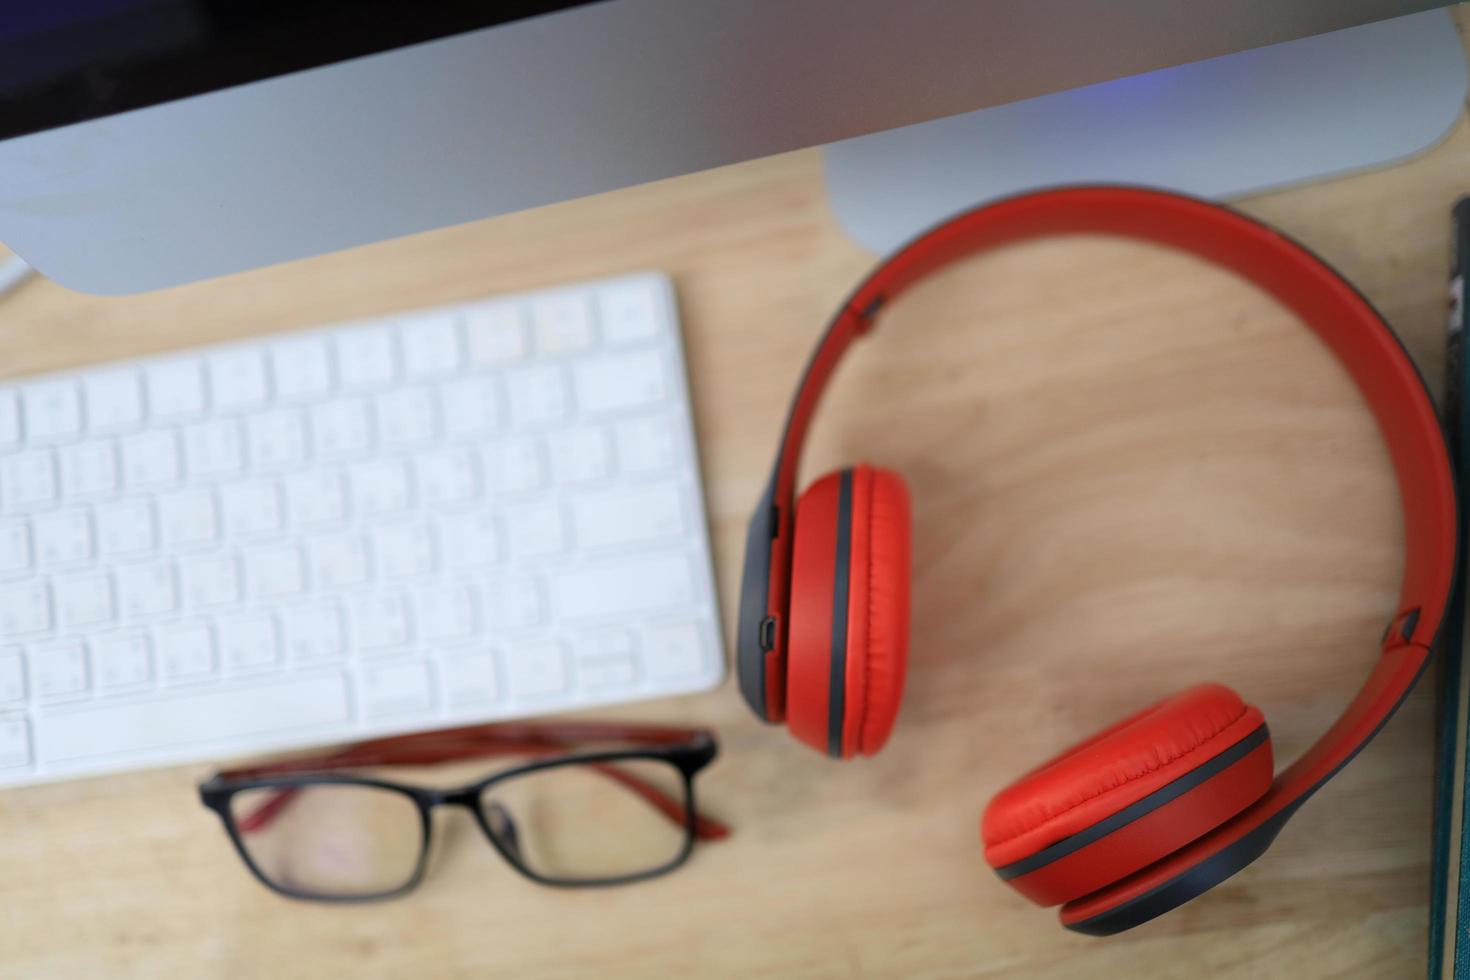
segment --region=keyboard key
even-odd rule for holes
[[[188,559],[182,563],[182,578],[189,603],[196,608],[220,606],[236,602],[241,597],[241,586],[238,563],[234,557],[226,555]]]
[[[36,692],[39,697],[46,700],[59,700],[76,697],[86,693],[89,685],[85,646],[80,640],[68,640],[60,642],[38,645],[31,648],[29,662],[34,673]]]
[[[664,401],[671,394],[662,356],[657,350],[643,350],[580,363],[574,369],[577,398],[583,412],[593,416],[639,408],[646,408]]]
[[[325,339],[317,336],[306,336],[276,342],[270,345],[270,359],[276,394],[279,399],[289,401],[312,398],[326,394],[331,388],[332,379],[329,350]]]
[[[17,521],[0,522],[0,575],[22,571],[28,569],[31,563],[31,535],[29,527],[26,523]]]
[[[662,289],[657,282],[650,280],[633,280],[604,287],[598,294],[598,310],[603,334],[609,344],[637,343],[654,338],[663,319]]]
[[[469,449],[449,449],[426,454],[415,459],[415,481],[421,505],[427,509],[467,502],[478,497],[479,490],[478,470],[475,456]]]
[[[280,530],[283,525],[283,512],[281,491],[275,483],[259,481],[227,486],[222,490],[225,525],[232,533],[247,536],[267,535]]]
[[[129,369],[113,369],[90,375],[82,382],[88,423],[91,431],[115,431],[132,427],[141,422],[143,415],[142,395],[137,371]]]
[[[314,445],[318,455],[325,458],[338,458],[363,452],[371,446],[372,426],[369,418],[367,401],[363,399],[343,399],[323,403],[311,409],[311,422]]]
[[[635,650],[631,633],[623,628],[582,635],[575,641],[573,649],[576,662],[576,671],[580,686],[589,690],[598,690],[629,686],[636,682]]]
[[[600,428],[580,428],[553,435],[549,440],[553,478],[559,483],[572,483],[598,480],[610,476],[612,468],[611,445],[606,431]]]
[[[656,678],[674,678],[700,674],[706,667],[705,643],[698,624],[686,622],[652,627],[644,631],[643,662],[650,675]]]
[[[553,614],[563,620],[624,616],[689,602],[694,599],[694,590],[688,561],[681,553],[643,557],[560,572],[551,581]]]
[[[144,617],[172,611],[177,607],[178,601],[175,575],[173,567],[169,562],[157,562],[143,565],[124,566],[117,570],[117,585],[120,608],[125,615],[136,617]]]
[[[429,666],[424,663],[406,663],[365,667],[361,673],[361,700],[366,713],[373,717],[428,711],[433,705],[433,687]]]
[[[497,443],[488,448],[485,453],[485,470],[488,480],[497,492],[508,494],[530,493],[541,488],[545,479],[545,463],[537,440],[531,436]]]
[[[570,413],[570,397],[564,370],[554,366],[538,366],[518,369],[506,375],[506,384],[511,418],[517,426],[538,426],[560,421]]]
[[[458,655],[446,657],[440,662],[439,674],[447,702],[454,707],[471,707],[487,705],[497,700],[499,693],[494,655],[486,653]]]
[[[387,525],[374,529],[372,550],[376,557],[379,569],[384,579],[395,579],[421,577],[430,573],[434,567],[434,545],[427,528],[419,525]]]
[[[192,359],[171,359],[150,364],[145,367],[146,400],[150,414],[154,419],[174,419],[198,415],[204,411],[205,399],[202,373],[198,362]]]
[[[518,557],[533,557],[559,553],[566,548],[565,525],[560,505],[554,502],[523,505],[506,510],[506,523],[511,555]]]
[[[248,452],[253,465],[257,468],[274,468],[293,465],[304,460],[306,455],[306,437],[303,419],[299,411],[292,409],[270,411],[252,416],[246,422]]]
[[[435,313],[423,314],[401,328],[400,338],[405,374],[411,378],[430,378],[452,373],[459,367],[460,353],[457,313]]]
[[[435,409],[431,392],[423,387],[392,390],[376,397],[374,405],[380,439],[386,447],[400,447],[420,445],[431,441],[435,434]]]
[[[50,589],[44,582],[28,582],[22,585],[13,586],[0,591],[0,637],[13,638],[50,629],[52,621]]]
[[[75,381],[64,380],[34,383],[22,389],[23,408],[28,439],[33,441],[63,438],[78,434],[82,428],[82,413],[79,389]]]
[[[125,437],[120,441],[124,480],[129,488],[156,488],[171,485],[178,480],[180,473],[180,459],[177,439],[173,431],[148,431]]]
[[[0,648],[0,706],[10,702],[24,701],[27,695],[25,666],[21,654],[20,648],[15,647]]]
[[[441,522],[441,532],[439,538],[444,547],[446,564],[451,568],[458,569],[490,564],[500,559],[499,537],[494,516],[484,513],[472,513],[447,518]]]
[[[186,426],[183,430],[183,437],[187,472],[192,476],[212,476],[237,472],[243,467],[243,440],[238,422],[230,419],[209,421]]]
[[[50,567],[72,564],[90,559],[93,554],[93,527],[87,511],[80,509],[71,509],[38,516],[32,524],[37,560],[42,567]]]
[[[50,503],[55,499],[57,488],[53,452],[46,450],[17,453],[0,459],[0,502],[8,511],[22,511]]]
[[[541,590],[533,578],[518,578],[491,584],[488,590],[488,614],[489,624],[492,629],[519,629],[535,627],[540,623],[542,616]]]
[[[277,664],[280,656],[276,626],[273,618],[267,615],[252,615],[222,622],[220,629],[223,662],[231,670],[247,670],[271,667]]]
[[[79,762],[101,756],[120,756],[196,745],[205,731],[212,740],[240,739],[289,732],[307,732],[339,725],[350,719],[346,680],[335,673],[228,690],[205,691],[171,698],[165,712],[155,703],[101,705],[48,718],[40,759],[47,763]]]
[[[0,447],[7,447],[19,443],[21,438],[21,425],[18,401],[13,391],[2,391],[0,395]]]
[[[69,497],[104,494],[114,491],[118,484],[118,468],[115,447],[109,442],[87,442],[64,447],[59,452],[62,493]]]
[[[406,603],[401,596],[370,596],[356,600],[352,606],[352,621],[354,625],[358,647],[363,650],[376,652],[405,644],[410,640],[409,612]]]
[[[631,661],[635,652],[633,637],[628,630],[619,628],[602,630],[582,635],[575,641],[574,650],[577,661],[607,659],[619,659]]]
[[[679,486],[669,483],[646,485],[578,495],[572,498],[571,510],[577,547],[597,548],[631,545],[679,537],[685,530],[684,510]]]
[[[155,521],[152,507],[146,499],[131,499],[99,505],[95,511],[98,541],[102,555],[108,558],[149,553],[153,549],[156,538]]]
[[[143,632],[109,633],[95,638],[91,643],[92,661],[99,686],[104,692],[141,686],[150,683],[153,678],[149,639]]]
[[[253,596],[264,599],[277,599],[301,593],[305,587],[304,569],[300,549],[293,545],[246,552],[244,557],[247,580]]]
[[[313,581],[318,588],[335,589],[360,584],[367,581],[369,573],[368,556],[366,546],[361,537],[356,535],[340,535],[313,540],[308,545]]]
[[[99,626],[110,622],[114,615],[113,595],[110,576],[105,571],[95,571],[57,579],[54,584],[57,614],[62,627],[70,629],[79,629]]]
[[[334,660],[344,656],[346,650],[340,610],[334,605],[315,605],[290,609],[284,613],[286,644],[292,660],[309,663]]]
[[[215,672],[215,639],[212,629],[204,622],[189,622],[161,628],[155,632],[155,643],[161,676],[167,681],[185,681],[204,679]]]
[[[598,660],[596,661],[579,661],[577,665],[577,674],[580,686],[588,691],[597,691],[632,686],[637,680],[636,668],[631,660]]]
[[[346,388],[357,389],[382,386],[395,380],[397,360],[392,331],[384,325],[354,329],[335,338],[337,362],[342,385]]]
[[[538,351],[544,354],[555,355],[579,352],[593,345],[594,333],[591,305],[586,294],[575,292],[547,297],[530,303],[531,320]]]
[[[568,677],[563,649],[556,643],[535,643],[519,648],[514,657],[508,658],[507,669],[509,688],[514,695],[520,697],[543,697],[562,692],[568,688]]]
[[[338,523],[345,517],[346,504],[343,480],[337,472],[317,470],[294,474],[284,480],[287,510],[290,522],[296,527],[316,527]]]
[[[471,590],[463,585],[423,591],[417,597],[418,621],[421,625],[421,634],[425,640],[443,640],[468,636],[475,631],[477,603]]]
[[[396,460],[386,460],[359,464],[349,472],[355,510],[359,515],[372,517],[396,513],[406,510],[411,503],[408,473],[403,463]]]
[[[29,766],[31,762],[31,748],[28,722],[22,718],[0,718],[0,769],[16,768]]]
[[[466,339],[471,362],[478,366],[500,366],[518,361],[526,356],[527,348],[523,316],[520,306],[508,303],[495,303],[469,310],[465,315]]]
[[[157,506],[159,511],[165,545],[172,547],[187,547],[212,543],[219,538],[221,531],[217,506],[213,493],[206,491],[183,491],[158,498]]]
[[[497,431],[501,414],[498,387],[492,377],[471,377],[450,382],[440,391],[446,433],[452,438],[473,437]]]
[[[222,411],[231,411],[253,407],[265,403],[268,397],[268,382],[265,361],[261,351],[253,348],[237,348],[211,354],[206,361],[210,390],[215,408]]]
[[[625,421],[618,424],[616,437],[619,466],[624,472],[638,474],[657,472],[673,468],[677,459],[677,446],[672,422],[665,418],[653,417]]]

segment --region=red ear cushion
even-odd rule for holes
[[[910,496],[904,479],[894,471],[860,464],[854,471],[853,545],[849,609],[849,654],[846,667],[848,703],[844,727],[844,754],[874,755],[883,747],[892,731],[905,685],[910,623],[911,533]]]
[[[815,481],[798,499],[794,521],[793,554],[787,639],[786,725],[795,737],[819,751],[827,753],[833,599],[837,542],[837,521],[841,472],[832,472]]]
[[[910,531],[909,498],[903,479],[893,472],[859,464],[851,472],[846,642],[842,675],[841,757],[876,753],[887,740],[895,720],[905,681],[909,624]],[[790,609],[787,637],[786,724],[795,737],[821,752],[828,753],[833,623],[841,472],[824,475],[799,496],[795,518]]]
[[[1152,705],[1095,736],[1064,751],[997,794],[985,811],[981,826],[987,862],[997,869],[1019,862],[1062,840],[1101,822],[1231,748],[1265,724],[1261,712],[1222,684],[1203,684]],[[1270,780],[1269,746],[1267,742],[1264,769],[1253,763],[1251,769],[1259,775],[1234,795],[1250,798],[1223,800],[1217,825],[1267,790]]]

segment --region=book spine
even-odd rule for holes
[[[1466,551],[1462,526],[1456,578],[1439,652],[1436,721],[1437,740],[1428,966],[1428,977],[1470,979],[1470,951],[1462,941],[1470,924],[1470,868],[1464,862],[1470,851],[1464,836],[1466,777],[1466,736],[1464,655]],[[1455,470],[1460,514],[1468,514],[1464,468],[1470,457],[1470,419],[1464,395],[1467,389],[1464,328],[1464,279],[1470,260],[1470,199],[1462,198],[1454,207],[1448,320],[1446,341],[1444,419],[1448,444]]]

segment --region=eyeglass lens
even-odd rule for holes
[[[480,806],[488,827],[509,856],[534,875],[559,881],[596,881],[639,875],[666,867],[686,850],[689,834],[685,824],[688,803],[686,787],[680,769],[662,760],[628,759],[609,762],[568,764],[528,771],[491,785],[481,792]]]
[[[411,883],[425,845],[420,809],[410,797],[388,789],[355,784],[320,783],[298,786],[242,790],[231,798],[231,813],[239,840],[256,872],[276,886],[293,893],[319,897],[369,897],[394,891]]]

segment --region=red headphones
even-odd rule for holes
[[[796,738],[836,758],[875,754],[890,735],[904,687],[909,628],[910,514],[907,488],[898,473],[863,465],[825,475],[794,500],[797,467],[807,427],[833,369],[854,340],[871,329],[877,313],[911,284],[952,260],[1018,240],[1067,233],[1105,233],[1157,242],[1223,265],[1265,290],[1311,326],[1340,359],[1364,393],[1387,439],[1402,495],[1407,554],[1399,608],[1383,637],[1381,657],[1356,698],[1319,741],[1275,778],[1269,734],[1261,712],[1220,684],[1204,684],[1148,707],[1031,771],[993,798],[981,822],[986,859],[1001,878],[1041,906],[1062,904],[1061,920],[1069,929],[1098,936],[1116,933],[1154,918],[1223,881],[1262,854],[1290,815],[1363,747],[1396,709],[1420,674],[1445,611],[1456,558],[1457,514],[1451,466],[1432,402],[1410,358],[1370,304],[1322,261],[1272,229],[1225,208],[1170,193],[1119,187],[1076,187],[1016,196],[960,215],[922,235],[875,269],[829,322],[792,401],[772,476],[750,522],[739,611],[738,670],[742,694],[755,713],[768,722],[785,721]]]

